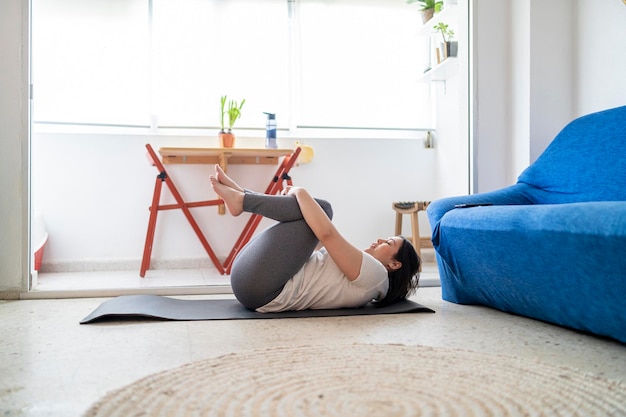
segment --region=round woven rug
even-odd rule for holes
[[[516,358],[491,355],[455,349],[418,346],[357,344],[338,347],[310,346],[272,349],[233,354],[188,364],[178,368],[149,376],[123,388],[109,393],[84,414],[89,417],[172,416],[283,416],[287,417],[356,416],[502,416],[626,416],[626,384],[578,372],[574,370]]]

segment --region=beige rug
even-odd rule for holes
[[[107,395],[84,415],[105,417],[154,416],[170,417],[181,416],[277,416],[293,417],[300,416],[374,417],[379,416],[493,416],[497,417],[520,416],[626,416],[626,384],[538,362],[453,349],[417,346],[356,344],[339,347],[310,346],[272,349],[229,355],[197,362],[147,377]]]

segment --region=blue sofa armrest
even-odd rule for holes
[[[437,254],[443,299],[457,303],[486,305],[500,310],[614,338],[626,343],[626,310],[624,300],[626,293],[626,201],[611,202],[586,202],[578,203],[493,206],[449,210],[442,215],[436,225]]]
[[[534,203],[533,194],[537,191],[531,186],[523,183],[519,183],[514,185],[494,191],[485,193],[471,195],[451,197],[433,201],[427,208],[427,213],[432,232],[433,245],[437,247],[439,235],[437,231],[440,220],[445,214],[451,210],[455,210],[455,205],[462,204],[481,204],[504,205],[526,205]]]

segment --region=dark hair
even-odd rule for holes
[[[402,263],[401,268],[388,272],[389,288],[386,297],[374,304],[380,307],[389,305],[401,300],[412,294],[417,290],[419,281],[419,273],[421,264],[421,260],[412,244],[406,238],[402,237],[402,243],[395,257],[396,260]]]

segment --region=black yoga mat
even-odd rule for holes
[[[93,323],[99,320],[140,317],[182,321],[201,320],[263,319],[284,318],[319,317],[389,314],[431,312],[435,311],[409,300],[405,300],[386,307],[376,307],[370,304],[361,308],[291,311],[276,313],[259,313],[243,307],[237,300],[231,299],[205,300],[191,300],[152,295],[128,295],[114,298],[104,302],[90,314],[80,321],[81,324]]]

